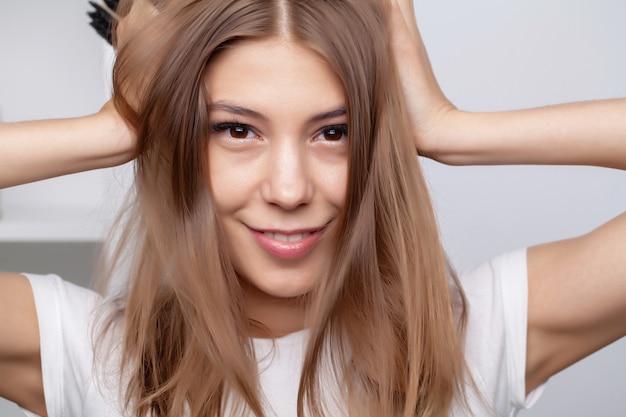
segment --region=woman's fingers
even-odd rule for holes
[[[420,37],[416,19],[415,18],[414,4],[413,0],[392,0],[392,2],[398,10],[402,18],[407,29],[416,40],[421,42],[421,37]]]
[[[116,47],[120,49],[154,16],[158,13],[157,8],[148,0],[134,0],[129,13],[118,22],[116,32]]]
[[[441,91],[432,69],[428,55],[421,38],[415,17],[413,4],[412,0],[390,0],[391,16],[390,40],[405,100],[414,130],[414,139],[417,150],[424,154],[430,154],[432,149],[437,146],[440,139],[436,128],[443,115],[454,108]]]

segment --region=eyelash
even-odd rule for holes
[[[239,138],[231,136],[232,139],[241,140],[248,139],[248,134],[251,133],[258,137],[259,136],[253,128],[247,124],[236,122],[223,122],[221,123],[216,123],[211,126],[213,132],[220,133],[230,131],[233,129],[238,129],[245,130],[247,134],[245,138]],[[319,130],[315,137],[331,132],[339,131],[343,137],[348,137],[348,128],[347,124],[337,124],[326,126]],[[329,142],[339,141],[341,138],[339,139],[328,139]]]

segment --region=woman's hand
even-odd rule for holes
[[[415,144],[419,153],[436,158],[439,150],[443,145],[446,119],[456,112],[456,108],[445,96],[439,86],[435,77],[415,19],[413,0],[391,0],[391,43],[394,56],[406,102],[413,126]]]
[[[145,31],[159,14],[159,10],[155,5],[165,0],[124,0],[119,3],[118,10],[121,17],[114,26],[113,44],[118,54],[116,65],[116,76],[114,86],[114,95],[113,102],[120,114],[128,123],[133,124],[141,105],[142,99],[146,94],[152,75],[152,66],[142,62],[138,65],[135,61],[140,57],[153,56],[155,44],[155,36],[159,36],[159,31]]]
[[[115,30],[115,46],[119,51],[150,19],[158,13],[158,10],[150,0],[133,0],[130,9],[126,14],[126,10],[121,10],[124,16],[117,24]],[[121,5],[126,7],[126,4]]]

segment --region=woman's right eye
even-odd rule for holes
[[[236,139],[251,139],[257,136],[255,132],[248,125],[236,123],[220,123],[218,124],[214,124],[212,128],[214,132],[224,132],[228,134],[231,138]]]

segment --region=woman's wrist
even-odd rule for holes
[[[136,135],[132,129],[116,110],[112,101],[108,101],[99,112],[89,117],[95,118],[94,127],[98,129],[95,139],[100,139],[92,142],[94,145],[93,154],[94,160],[103,167],[107,167],[119,165],[127,162],[133,159],[136,154]]]
[[[418,154],[445,164],[454,165],[463,165],[470,160],[465,161],[468,152],[467,145],[467,141],[463,139],[464,134],[456,127],[463,124],[458,120],[467,117],[467,113],[459,110],[451,104],[441,106],[430,119],[428,124],[424,123],[416,129],[415,140]]]
[[[67,163],[68,173],[72,173],[120,165],[132,159],[134,155],[134,137],[130,129],[116,113],[102,111],[92,115],[71,119],[51,121],[56,124],[55,129],[67,128],[65,137],[58,137],[58,145],[64,144],[73,149],[68,149],[66,153],[60,153],[50,161],[58,160]]]

